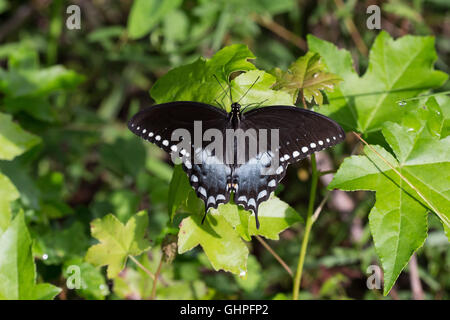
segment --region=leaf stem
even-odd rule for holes
[[[312,182],[311,187],[307,216],[304,235],[303,237],[298,263],[296,274],[294,279],[293,294],[293,300],[298,300],[302,275],[303,267],[308,243],[311,229],[314,222],[313,212],[319,175],[317,170],[315,154],[313,153],[311,156]]]
[[[155,278],[153,282],[152,292],[150,298],[152,300],[154,300],[156,296],[156,292],[157,280],[159,276],[163,264],[163,260],[164,256],[162,253],[161,257],[155,276]]]
[[[140,268],[146,273],[155,281],[155,275],[141,264],[136,258],[130,255],[129,254],[129,258]]]
[[[256,235],[256,239],[268,250],[281,265],[291,276],[292,278],[293,274],[293,273],[289,266],[285,263],[283,259],[269,246],[260,236]]]

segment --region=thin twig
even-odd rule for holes
[[[356,46],[360,52],[363,56],[367,56],[368,54],[368,49],[363,40],[354,23],[352,19],[348,17],[344,17],[344,23],[350,34]],[[334,0],[334,1],[336,5],[339,9],[343,9],[345,5],[343,1],[341,0]]]
[[[129,258],[139,267],[146,273],[155,281],[155,275],[140,263],[137,259],[130,255],[129,254]]]
[[[157,280],[159,276],[163,263],[163,261],[164,255],[161,255],[161,257],[155,276],[155,280],[154,278],[153,284],[152,291],[150,299],[153,300],[154,300],[156,296],[156,292]]]
[[[327,193],[324,198],[321,202],[317,208],[314,212],[313,217],[312,216],[313,224],[316,221],[320,214],[323,208],[329,197],[331,192],[327,192]]]
[[[256,235],[256,239],[268,250],[281,265],[292,277],[293,275],[293,273],[289,266],[285,263],[283,259],[269,246],[260,236]]]
[[[328,170],[324,171],[319,171],[319,175],[322,176],[330,174],[335,174],[336,172],[336,170]]]
[[[290,42],[296,46],[304,51],[307,51],[307,44],[305,40],[290,31],[277,23],[270,18],[261,16],[256,14],[252,15],[252,19],[261,25],[270,30],[282,38]]]
[[[416,253],[414,253],[411,258],[409,268],[410,281],[412,293],[414,300],[423,300],[424,298],[424,294],[419,275],[418,265],[417,260]]]
[[[370,145],[358,134],[355,132],[353,132],[358,138],[359,139],[366,145],[384,162],[404,181],[416,192],[429,207],[432,211],[433,210],[446,225],[448,227],[450,227],[450,222],[448,218],[437,210],[423,195],[416,187],[391,164],[381,155]]]

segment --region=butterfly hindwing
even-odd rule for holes
[[[257,229],[259,227],[258,212],[259,204],[267,200],[268,200],[271,194],[276,188],[279,182],[284,175],[284,171],[277,175],[278,174],[264,174],[266,169],[268,168],[273,161],[272,153],[264,152],[249,160],[247,163],[235,167],[233,174],[233,179],[236,183],[235,194],[234,200],[236,204],[243,206],[245,210],[252,211],[255,215]]]
[[[231,190],[227,188],[227,184],[231,176],[231,167],[223,163],[223,161],[210,154],[203,148],[200,150],[193,150],[194,157],[192,166],[186,166],[186,163],[183,163],[183,169],[187,172],[191,186],[194,188],[198,197],[204,201],[205,205],[205,213],[211,208],[217,208],[219,204],[228,202],[230,198],[230,194]]]

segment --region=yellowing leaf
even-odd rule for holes
[[[288,70],[284,72],[277,68],[274,73],[277,78],[278,79],[273,89],[286,91],[295,96],[300,91],[308,102],[310,102],[314,99],[318,105],[322,105],[323,101],[323,96],[321,91],[333,91],[336,84],[343,80],[337,75],[325,71],[326,67],[318,53],[309,52],[300,58],[290,66]]]
[[[89,262],[96,266],[108,266],[107,274],[109,278],[115,278],[125,266],[128,256],[135,256],[140,254],[149,249],[150,245],[149,241],[144,238],[148,224],[148,217],[146,211],[141,211],[129,219],[125,226],[112,214],[107,215],[101,219],[94,220],[91,224],[91,229],[92,235],[100,241],[100,243],[89,248],[85,258]]]

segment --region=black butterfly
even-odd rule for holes
[[[336,122],[321,114],[301,108],[289,106],[266,106],[242,112],[240,103],[233,103],[230,113],[211,105],[197,102],[178,101],[146,107],[131,118],[128,124],[129,129],[138,136],[155,144],[167,152],[178,155],[182,158],[183,168],[188,175],[191,186],[195,189],[196,193],[205,203],[205,216],[210,208],[217,208],[219,204],[229,202],[232,191],[234,191],[234,202],[255,213],[256,225],[259,229],[258,208],[260,203],[267,200],[285,174],[288,165],[305,158],[310,154],[342,142],[346,134]],[[242,147],[246,150],[266,139],[266,143],[270,145],[274,139],[268,134],[263,138],[254,132],[247,135],[245,140],[239,144],[236,138],[226,144],[223,151],[225,155],[221,157],[217,156],[217,150],[209,150],[210,141],[203,141],[195,146],[191,141],[183,141],[186,147],[180,147],[180,141],[174,141],[172,135],[175,130],[181,128],[195,137],[195,130],[203,136],[210,128],[226,137],[227,129],[262,132],[266,129],[278,129],[278,140],[275,150],[264,150],[255,154],[246,153],[244,161],[236,161],[238,150]],[[269,173],[262,173],[274,163],[280,164]],[[202,127],[195,129],[194,121],[201,121]]]

